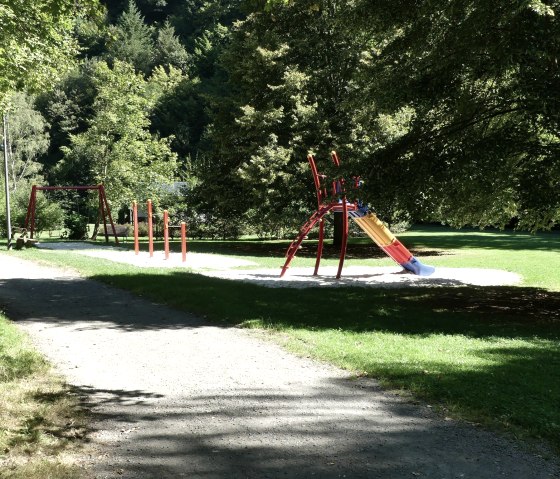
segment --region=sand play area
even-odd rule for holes
[[[313,276],[313,267],[294,267],[289,269],[284,277],[280,278],[280,263],[277,269],[261,269],[253,262],[231,256],[212,254],[188,252],[186,262],[182,262],[180,253],[173,253],[166,260],[162,251],[156,251],[151,258],[147,252],[141,252],[137,255],[132,250],[81,242],[61,242],[59,243],[39,243],[38,248],[50,250],[66,250],[89,256],[132,265],[144,268],[184,268],[207,276],[255,283],[269,287],[338,287],[349,286],[372,287],[408,287],[459,286],[463,285],[486,286],[512,285],[520,282],[521,278],[518,274],[502,270],[469,268],[456,268],[438,267],[431,277],[421,277],[405,272],[399,265],[379,267],[359,266],[349,266],[344,268],[341,279],[336,280],[336,266],[322,266],[317,276]]]

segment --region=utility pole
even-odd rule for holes
[[[12,247],[12,231],[11,226],[10,205],[9,184],[8,155],[8,120],[7,115],[5,112],[3,115],[3,138],[4,160],[5,182],[6,210],[6,218],[7,236],[8,242],[7,247],[9,251]]]

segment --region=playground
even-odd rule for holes
[[[161,213],[160,234],[155,236],[151,200],[147,202],[147,239],[138,237],[138,204],[133,202],[133,236],[119,235],[103,191],[99,188],[98,228],[104,233],[95,241],[39,241],[13,256],[3,256],[0,298],[11,318],[17,320],[71,384],[69,392],[82,400],[94,417],[91,426],[81,426],[90,443],[77,463],[102,477],[172,477],[204,475],[214,477],[292,477],[371,477],[398,478],[406,476],[445,477],[450,471],[460,477],[493,478],[497,476],[548,478],[557,475],[559,372],[558,321],[560,281],[546,271],[558,269],[558,233],[531,235],[512,232],[455,231],[442,227],[416,227],[396,237],[376,215],[356,199],[341,178],[328,183],[309,157],[317,194],[317,207],[292,241],[207,241],[187,238],[187,222],[173,223],[166,209]],[[325,238],[325,219],[332,213],[343,214],[342,247],[333,246]],[[35,216],[33,192],[25,226],[33,238]],[[350,219],[366,234],[355,238],[348,233]],[[320,230],[317,239],[308,238],[315,226]],[[45,425],[39,424],[33,432],[38,438]]]
[[[163,242],[163,253],[156,256],[154,246],[154,206],[151,198],[146,201],[147,237],[147,254],[140,254],[139,220],[139,203],[134,199],[131,209],[133,252],[116,248],[109,250],[90,243],[59,243],[49,242],[39,246],[44,249],[75,251],[81,254],[142,267],[184,267],[191,271],[218,278],[244,281],[271,287],[352,286],[398,287],[475,286],[490,286],[513,285],[521,282],[521,277],[517,273],[487,268],[480,270],[469,268],[436,268],[419,260],[359,198],[362,182],[359,177],[345,178],[337,176],[331,178],[319,171],[314,154],[308,154],[307,159],[311,171],[317,202],[316,209],[301,227],[296,237],[287,247],[284,263],[278,276],[277,270],[258,268],[258,262],[190,252],[187,261],[187,222],[182,220],[176,227],[172,225],[168,210],[164,209],[161,214],[161,223]],[[102,225],[106,244],[113,236],[115,247],[120,243],[103,185],[93,186],[50,187],[32,187],[24,228],[36,245],[34,237],[36,217],[37,191],[62,190],[93,190],[98,192],[98,210],[95,231]],[[349,220],[353,221],[381,251],[394,261],[397,266],[390,267],[355,265],[343,273],[350,233]],[[341,216],[341,237],[337,268],[333,270],[332,266],[320,268],[325,242],[326,219],[332,212]],[[309,233],[318,227],[318,239],[312,276],[305,268],[289,269]],[[180,230],[180,263],[177,255],[171,256],[171,237],[174,228]],[[330,157],[336,171],[340,168],[341,162],[337,153],[332,150]]]

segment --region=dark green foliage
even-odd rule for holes
[[[172,137],[172,146],[179,156],[185,158],[197,158],[201,139],[208,120],[201,82],[187,78],[182,81],[172,90],[163,95],[155,106],[151,119],[151,128],[163,137]]]
[[[111,27],[107,44],[107,53],[110,60],[118,60],[132,64],[139,71],[146,73],[150,72],[155,60],[155,48],[153,38],[153,28],[145,23],[144,19],[133,0],[130,0],[126,11],[121,14],[116,25]]]
[[[112,87],[91,77],[99,58],[108,59],[110,67],[128,62],[145,79],[159,77],[146,88],[154,105],[144,109],[146,131],[165,140],[178,159],[182,179],[189,183],[188,197],[191,214],[234,234],[233,230],[268,236],[292,235],[314,206],[314,193],[305,158],[309,150],[317,154],[321,169],[331,176],[359,174],[365,182],[358,194],[389,222],[437,221],[459,226],[513,225],[530,230],[551,228],[560,221],[560,68],[559,0],[522,0],[512,3],[466,0],[424,2],[377,0],[226,1],[222,0],[131,0],[106,3],[107,13],[97,10],[76,19],[76,33],[81,45],[82,66],[39,97],[38,106],[50,125],[51,146],[42,159],[50,182],[84,183],[98,180],[91,175],[91,165],[104,155],[100,132],[90,127],[113,108],[98,98],[100,90],[109,101],[136,97],[137,79],[111,93]],[[74,149],[69,138],[89,140],[70,168],[53,168],[62,158],[61,150]],[[340,152],[343,170],[334,172],[328,161],[331,148]],[[131,144],[113,131],[109,144]],[[239,228],[230,226],[234,217]]]
[[[171,21],[189,53],[193,55],[195,67],[198,75],[204,78],[211,78],[215,72],[215,64],[222,49],[229,36],[229,30],[234,21],[241,17],[240,6],[242,0],[184,0],[171,17]]]
[[[88,234],[87,225],[87,218],[77,213],[70,213],[66,215],[64,222],[64,226],[67,230],[67,235],[68,239],[75,240],[80,240],[87,239]]]
[[[510,3],[484,1],[441,1],[425,3],[419,6],[414,2],[362,1],[350,15],[353,22],[370,32],[372,40],[357,78],[362,88],[362,98],[355,102],[360,129],[381,140],[360,161],[374,191],[386,191],[380,194],[370,190],[368,196],[385,204],[396,201],[413,214],[457,224],[504,225],[513,217],[518,217],[519,226],[527,228],[548,228],[558,221],[560,194],[558,187],[558,153],[560,73],[556,62],[560,52],[559,3],[534,1]],[[366,20],[362,13],[373,8],[379,13],[376,23]]]
[[[47,176],[52,185],[57,182],[52,168],[62,157],[61,147],[70,145],[70,135],[85,131],[89,122],[94,114],[93,106],[97,92],[94,80],[96,60],[87,60],[82,63],[79,68],[71,72],[57,85],[51,90],[40,95],[36,102],[38,108],[48,123],[49,127],[50,144],[48,154],[42,157],[42,161],[46,167]],[[83,169],[75,169],[68,181],[75,184],[85,184],[82,177]]]
[[[190,58],[185,48],[181,43],[179,39],[175,34],[174,28],[167,21],[162,28],[158,30],[155,45],[155,64],[162,65],[171,65],[185,72],[188,70]]]

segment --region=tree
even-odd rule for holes
[[[74,171],[74,178],[67,175],[63,178],[56,178],[57,171],[54,167],[63,157],[61,148],[70,146],[70,135],[81,133],[87,130],[89,123],[94,115],[93,105],[97,94],[97,88],[95,78],[96,65],[98,60],[83,60],[80,65],[66,75],[48,91],[37,96],[36,106],[48,122],[50,142],[49,150],[41,159],[46,171],[48,181],[52,184],[60,183],[65,180],[71,183],[81,183],[81,170]]]
[[[32,185],[45,183],[41,164],[37,161],[40,155],[48,150],[49,142],[46,121],[42,116],[33,106],[33,99],[25,93],[13,93],[9,99],[11,110],[9,114],[9,141],[10,157],[8,172],[8,182],[11,201],[11,211],[14,225],[23,226]],[[57,202],[40,195],[38,199],[37,210],[40,217],[37,226],[38,231],[46,229],[53,229],[62,224],[61,216],[63,212]],[[0,201],[4,206],[4,187],[0,193]],[[4,225],[5,210],[0,213],[2,228]]]
[[[237,19],[244,17],[241,11],[242,0],[184,0],[171,17],[170,22],[174,25],[179,37],[192,58],[195,73],[202,79],[210,79],[216,74],[215,69],[219,56],[229,39],[230,28]]]
[[[26,93],[14,93],[10,99],[12,113],[10,114],[9,131],[10,148],[9,179],[10,190],[15,193],[20,189],[25,189],[28,185],[42,181],[43,177],[41,173],[42,166],[36,159],[47,150],[49,145],[49,140],[46,130],[47,125],[41,114],[33,108],[33,101]]]
[[[162,28],[158,30],[155,45],[155,64],[160,65],[171,65],[185,72],[189,69],[190,58],[185,48],[181,43],[179,39],[175,34],[175,28],[167,21]]]
[[[87,16],[98,7],[97,0],[35,0],[31,2],[23,0],[0,1],[0,106],[4,109],[9,91],[28,89],[38,89],[48,84],[61,75],[72,62],[77,50],[77,44],[72,34],[75,18],[82,16]]]
[[[222,96],[210,100],[212,122],[207,134],[211,147],[207,154],[217,160],[212,163],[220,181],[232,185],[241,195],[235,206],[250,218],[254,227],[281,234],[285,228],[294,229],[301,223],[313,201],[306,157],[311,150],[328,159],[330,150],[339,147],[349,149],[351,113],[346,106],[351,85],[348,80],[359,60],[361,34],[342,26],[341,15],[346,2],[320,1],[304,1],[275,6],[269,12],[256,12],[234,26],[229,44],[220,59],[220,66],[227,74],[227,85]],[[221,197],[214,179],[211,188],[215,188],[214,201]],[[293,28],[303,24],[306,28]]]
[[[279,176],[297,173],[295,166],[304,146],[319,153],[333,147],[339,150],[348,170],[363,176],[366,181],[360,195],[390,220],[409,219],[447,222],[454,225],[503,226],[515,219],[519,227],[531,229],[549,228],[560,220],[559,109],[559,1],[524,0],[515,5],[485,1],[463,0],[427,2],[366,0],[357,1],[312,0],[297,2],[272,2],[237,25],[222,64],[229,76],[230,94],[213,110],[210,140],[221,163],[221,176],[231,178],[238,174],[246,209],[263,194],[247,188],[267,171],[269,190],[278,191],[267,165],[273,168]],[[292,159],[282,164],[271,160],[271,137]],[[290,188],[299,181],[296,176],[289,181]]]
[[[533,0],[512,3],[464,0],[427,2],[420,5],[416,2],[362,0],[345,12],[349,23],[368,32],[371,39],[355,78],[360,94],[352,100],[356,113],[353,124],[355,135],[364,138],[365,147],[359,159],[360,169],[367,177],[367,193],[373,204],[394,205],[418,218],[440,220],[454,225],[503,226],[515,218],[519,227],[531,229],[549,228],[560,220],[560,155],[560,71],[557,66],[560,53],[560,2]],[[365,15],[371,11],[377,12],[374,19]]]
[[[107,48],[108,56],[111,61],[120,61],[129,63],[135,66],[136,70],[148,74],[151,70],[154,64],[155,52],[153,36],[153,28],[145,23],[144,19],[133,0],[129,0],[128,9],[121,14],[116,25],[109,28],[109,40],[107,43]]]
[[[67,173],[76,168],[83,172],[83,181],[92,184],[104,184],[109,198],[117,205],[127,204],[136,198],[152,198],[156,200],[165,190],[165,186],[175,179],[177,155],[170,150],[170,139],[163,139],[152,136],[149,131],[149,114],[161,92],[175,84],[180,80],[159,69],[148,82],[139,74],[135,73],[133,66],[116,60],[112,69],[104,62],[96,63],[94,80],[97,88],[97,94],[93,107],[95,113],[86,132],[70,135],[70,147],[63,147],[64,157],[59,166],[60,173]]]

